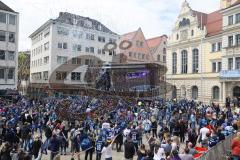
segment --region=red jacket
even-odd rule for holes
[[[232,149],[232,155],[236,156],[240,156],[240,138],[236,137],[238,138],[234,138],[232,141],[231,147]]]

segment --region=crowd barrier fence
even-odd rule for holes
[[[202,156],[196,159],[197,160],[226,160],[227,155],[231,149],[231,143],[233,138],[236,137],[236,134],[232,134],[230,135],[224,140],[220,142],[215,146],[211,148],[211,149],[204,153],[203,154]]]

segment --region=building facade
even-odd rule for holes
[[[172,86],[172,91],[168,93],[168,97],[173,98],[183,98],[199,100],[205,102],[214,101],[221,102],[221,85],[219,81],[219,73],[221,70],[221,52],[222,48],[221,33],[221,29],[222,17],[219,11],[208,14],[192,10],[187,1],[184,1],[181,7],[181,10],[177,20],[173,28],[172,33],[168,40],[167,55],[167,80]]]
[[[17,79],[18,53],[18,42],[19,22],[19,14],[7,6],[7,5],[0,1],[0,90],[13,89],[17,89]]]
[[[120,47],[117,53],[119,56],[119,60],[117,60],[121,63],[130,63],[149,62],[154,62],[153,57],[151,53],[146,39],[140,27],[137,31],[130,32],[123,35],[121,35],[121,37],[119,41],[118,42],[119,46],[121,46],[121,42],[123,47]]]
[[[240,1],[238,0],[239,1],[234,1],[224,8],[221,12],[223,16],[223,34],[222,38],[223,44],[223,50],[222,55],[223,69],[220,75],[220,81],[222,85],[224,91],[223,94],[223,100],[227,97],[235,97],[239,98],[240,96]]]
[[[162,35],[162,36],[152,38],[148,39],[147,38],[147,43],[150,49],[150,53],[152,54],[154,62],[159,63],[166,65],[166,55],[167,39],[168,37],[166,35]]]
[[[31,61],[30,78],[30,82],[34,84],[46,84],[50,82],[53,83],[76,84],[82,84],[86,83],[84,80],[84,73],[87,67],[92,64],[105,63],[111,63],[114,56],[116,55],[115,50],[111,51],[105,51],[104,47],[106,43],[118,41],[119,37],[118,35],[110,30],[105,26],[96,20],[64,12],[60,12],[58,19],[50,19],[33,33],[30,36],[32,42],[31,53]]]

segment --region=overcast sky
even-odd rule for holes
[[[116,33],[121,34],[136,30],[141,26],[146,38],[150,38],[164,34],[170,35],[171,29],[178,15],[181,5],[184,0],[1,0],[15,11],[20,13],[19,38],[19,51],[30,49],[31,43],[28,36],[49,19],[57,17],[60,11],[68,12],[95,19],[99,21]],[[192,9],[208,13],[219,9],[220,5],[220,0],[188,0],[189,3]]]

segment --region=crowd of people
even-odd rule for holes
[[[123,152],[122,159],[131,160],[135,157],[139,160],[191,160],[198,155],[198,147],[208,150],[224,139],[229,135],[237,132],[240,125],[239,117],[240,115],[240,107],[237,105],[233,106],[227,104],[226,107],[221,107],[217,104],[212,103],[207,105],[202,103],[184,99],[178,100],[170,100],[156,99],[148,100],[105,96],[103,95],[98,97],[82,96],[50,97],[34,100],[20,95],[14,103],[10,103],[3,99],[0,99],[0,136],[1,140],[0,155],[0,160],[29,160],[31,159],[40,160],[44,154],[47,154],[50,160],[56,159],[60,156],[71,155],[72,159],[80,159],[80,155],[84,155],[85,160],[91,159],[102,160],[120,159],[113,156],[113,150],[116,150],[116,154]],[[232,141],[232,154],[235,159],[240,158],[240,132],[236,138]]]

